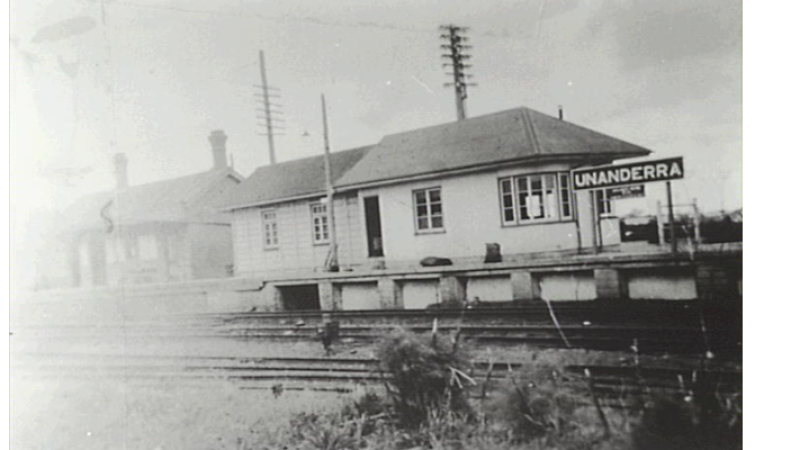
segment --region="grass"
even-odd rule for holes
[[[11,377],[11,448],[18,449],[223,449],[249,450],[278,449],[374,450],[387,449],[502,449],[585,449],[680,450],[737,448],[741,441],[741,396],[702,395],[706,390],[690,387],[678,397],[656,395],[642,400],[641,408],[631,411],[611,407],[606,400],[594,405],[586,379],[570,380],[563,367],[573,364],[630,364],[634,357],[631,353],[572,350],[533,351],[525,346],[468,349],[440,336],[436,346],[429,346],[430,336],[413,336],[399,332],[377,346],[336,344],[334,357],[379,357],[389,371],[408,375],[402,385],[393,385],[393,392],[357,390],[349,394],[241,389],[239,385],[219,380],[203,380],[184,383],[100,378],[77,380],[54,375],[52,379]],[[272,344],[256,341],[243,343],[219,340],[191,346],[178,342],[159,347],[149,341],[132,345],[140,353],[206,355],[323,357],[322,345],[309,342]],[[452,399],[463,391],[453,388],[454,377],[452,369],[467,369],[471,361],[527,362],[523,369],[494,368],[504,376],[490,382],[486,397],[479,395],[485,380],[475,378],[476,385],[455,409]],[[646,366],[677,367],[689,364],[686,360],[636,356]],[[418,420],[404,420],[400,410],[405,402]],[[424,377],[424,386],[437,388],[417,397]],[[406,402],[398,401],[397,395],[406,396]],[[100,343],[96,353],[105,353]]]
[[[16,380],[12,378],[10,408],[11,448],[16,450],[39,449],[112,449],[117,448],[138,449],[258,449],[261,444],[280,440],[294,415],[302,413],[324,414],[338,411],[354,397],[346,395],[287,390],[277,397],[269,390],[243,390],[228,382],[207,382],[193,386],[172,383],[134,384],[118,380],[101,379],[89,380]]]

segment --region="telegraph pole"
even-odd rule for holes
[[[268,86],[265,65],[265,59],[263,50],[259,50],[261,85],[255,87],[260,88],[261,92],[256,94],[259,99],[263,101],[263,111],[265,115],[262,117],[260,116],[257,118],[266,120],[264,124],[266,131],[266,135],[268,139],[269,153],[269,161],[271,165],[276,163],[274,138],[275,134],[275,128],[280,128],[273,124],[274,121],[281,121],[281,119],[272,116],[280,113],[273,109],[278,105],[270,104],[271,97],[278,97],[277,93],[271,93],[270,90],[279,91],[279,90]]]
[[[467,86],[476,86],[476,83],[467,83],[466,78],[472,78],[472,75],[465,73],[466,69],[473,67],[469,64],[463,63],[472,57],[464,52],[472,48],[472,46],[463,44],[469,39],[461,34],[467,31],[467,27],[460,27],[453,25],[439,26],[445,33],[439,36],[446,42],[439,47],[450,52],[446,54],[441,54],[442,58],[446,58],[450,61],[442,65],[446,68],[451,67],[452,71],[445,74],[453,76],[453,81],[444,84],[445,87],[453,86],[455,91],[455,96],[457,115],[457,120],[464,120],[466,117],[466,108],[465,101],[467,98]]]
[[[321,97],[323,126],[324,146],[324,163],[326,190],[326,202],[327,200],[326,210],[329,229],[329,246],[330,244],[329,258],[326,262],[326,271],[335,272],[339,271],[337,244],[334,211],[334,192],[332,176],[332,170],[330,158],[330,151],[328,130],[326,106],[324,94]]]

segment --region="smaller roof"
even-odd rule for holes
[[[70,229],[98,228],[107,226],[103,214],[114,222],[125,224],[164,222],[229,223],[229,219],[217,212],[219,193],[214,190],[227,176],[239,181],[243,178],[231,169],[218,170],[214,169],[206,172],[124,188],[118,191],[110,190],[88,195],[78,200],[65,210],[63,228]]]
[[[325,178],[324,155],[314,156],[260,167],[239,185],[230,191],[222,201],[223,209],[232,209],[267,204],[287,199],[326,193]],[[331,153],[331,170],[334,183],[340,178],[372,148],[368,146]]]

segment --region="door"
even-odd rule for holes
[[[380,257],[384,256],[383,250],[379,200],[378,196],[364,197],[364,205],[366,220],[368,255],[370,257]]]

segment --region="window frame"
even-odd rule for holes
[[[498,190],[501,227],[509,227],[552,223],[575,222],[575,205],[569,172],[563,171],[554,171],[552,172],[537,172],[506,176],[498,179]],[[533,217],[527,211],[529,205],[521,205],[521,198],[532,198],[534,192],[541,192],[539,207],[545,217]],[[521,218],[524,211],[530,216],[526,219]],[[548,200],[549,192],[552,192],[553,200]],[[511,219],[507,219],[510,212]],[[533,186],[538,183],[538,188]]]
[[[309,208],[311,219],[311,229],[312,241],[314,245],[328,245],[330,242],[330,225],[328,222],[328,205],[320,201],[310,203]],[[318,240],[317,225],[317,218],[320,222],[320,231],[321,235]],[[316,208],[321,208],[321,212],[315,211]]]
[[[415,234],[430,234],[445,233],[444,214],[442,192],[441,186],[434,186],[412,190],[412,200],[413,218]],[[417,204],[417,195],[421,193],[424,197],[424,205]],[[431,192],[438,191],[438,201],[431,200]],[[440,211],[435,214],[431,211],[433,205],[438,205]],[[420,206],[424,206],[426,213],[420,217],[419,210]],[[440,219],[440,225],[434,228],[433,223],[435,218]],[[424,220],[427,225],[426,229],[420,227],[420,219]]]
[[[613,204],[613,200],[609,196],[609,189],[596,189],[594,195],[596,204],[595,205],[597,213],[600,218],[611,218],[615,217],[615,213]]]
[[[277,249],[280,243],[278,225],[278,215],[277,208],[266,208],[260,210],[261,223],[262,248],[265,250],[270,250]],[[268,223],[270,225],[269,240],[267,228]],[[266,216],[272,216],[269,218]]]

